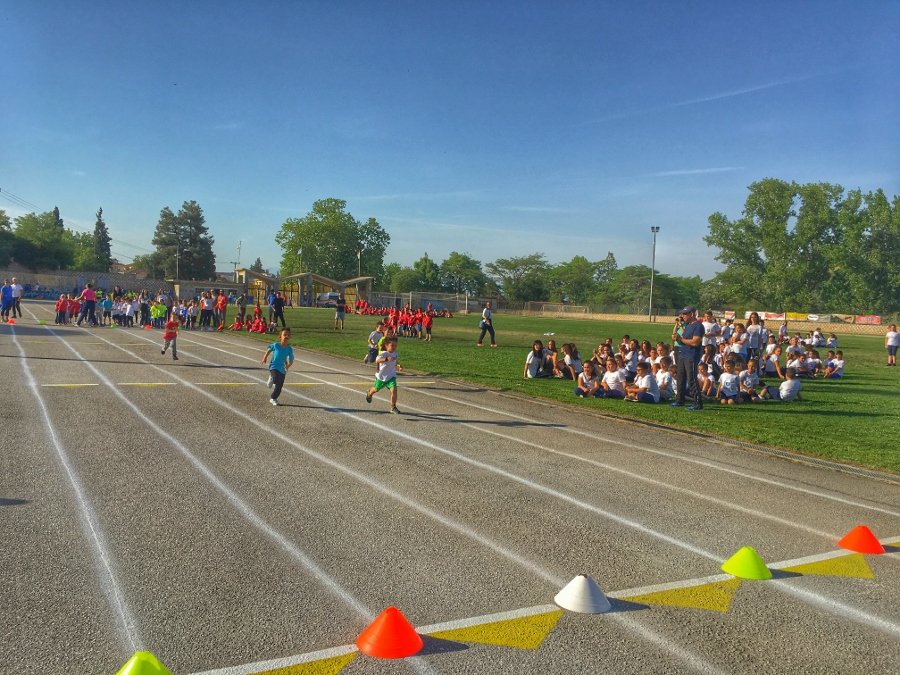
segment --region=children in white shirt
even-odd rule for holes
[[[734,363],[728,360],[725,365],[725,370],[719,378],[718,388],[716,396],[720,403],[732,405],[738,403],[739,377],[734,371]]]

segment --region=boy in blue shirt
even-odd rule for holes
[[[279,341],[268,346],[260,363],[265,365],[271,354],[271,361],[269,365],[269,379],[267,383],[267,387],[274,388],[270,398],[270,405],[278,406],[278,398],[283,387],[287,372],[295,361],[293,350],[289,343],[291,336],[291,330],[285,327],[280,334]]]

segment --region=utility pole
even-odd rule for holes
[[[652,257],[651,270],[650,291],[648,315],[648,321],[652,323],[653,317],[652,313],[653,303],[653,292],[655,269],[655,260],[656,240],[657,234],[661,228],[657,226],[651,226],[651,231],[653,235]]]

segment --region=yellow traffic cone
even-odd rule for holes
[[[723,571],[738,578],[753,580],[766,580],[772,578],[772,574],[756,550],[748,546],[744,546],[739,550],[720,567]]]
[[[115,675],[173,675],[150,651],[137,651],[131,658]]]

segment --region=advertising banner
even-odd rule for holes
[[[785,317],[789,320],[800,321],[806,321],[808,318],[808,314],[804,313],[787,312]]]
[[[870,315],[868,316],[856,316],[854,322],[854,323],[858,324],[873,325],[881,325],[881,316]]]

